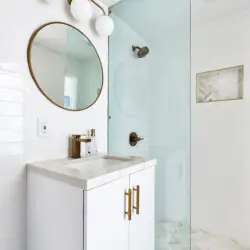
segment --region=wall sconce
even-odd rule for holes
[[[84,19],[90,19],[92,16],[91,6],[89,1],[87,0],[68,0],[68,2],[70,5],[70,10],[72,15],[75,20],[80,21]]]
[[[98,7],[103,13],[103,15],[98,17],[95,22],[95,26],[97,33],[101,36],[107,36],[111,35],[114,29],[114,23],[111,17],[107,14],[106,13],[103,7],[93,0],[68,0],[69,5],[70,3],[70,8],[72,15],[76,20],[80,21],[84,18],[88,19],[92,17],[92,15],[90,1]]]
[[[101,36],[108,36],[112,34],[114,29],[114,22],[111,17],[107,15],[102,15],[104,16],[101,16],[96,19],[95,26],[97,33]]]

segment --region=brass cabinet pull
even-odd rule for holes
[[[140,212],[140,187],[138,184],[135,189],[134,187],[133,190],[134,191],[136,192],[136,206],[134,206],[132,207],[136,210],[136,214],[138,214],[139,216]]]
[[[129,191],[124,193],[126,194],[124,195],[128,196],[128,209],[127,213],[125,210],[125,214],[128,216],[128,220],[131,221],[132,217],[132,189],[129,189]]]

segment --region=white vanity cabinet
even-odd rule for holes
[[[87,222],[85,225],[86,232],[85,237],[86,242],[85,247],[86,250],[96,250],[100,249],[117,250],[154,250],[154,219],[155,215],[154,210],[155,204],[154,195],[154,167],[132,174],[129,176],[92,190],[87,192],[86,191],[85,202],[86,206],[85,215]],[[129,211],[129,196],[125,194],[128,193],[131,188],[131,219],[130,221],[127,214],[124,213]],[[136,213],[136,203],[139,203],[139,214]],[[138,185],[140,189],[140,193],[136,189]]]
[[[128,176],[123,178],[115,181],[86,192],[85,191],[84,203],[85,201],[84,216],[85,220],[84,227],[84,250],[95,250],[99,249],[118,250],[116,249],[125,250],[129,250],[129,222],[125,215],[126,204],[125,193],[129,186],[129,180]]]
[[[138,196],[133,196],[133,206],[136,206],[136,199],[140,198],[139,207],[139,214],[136,214],[136,210],[133,209],[132,219],[130,223],[130,245],[129,250],[151,250],[155,249],[155,168],[154,167],[135,173],[130,176],[130,186],[135,194],[138,191],[134,189],[136,189],[139,184],[140,190],[139,198]]]
[[[65,172],[58,175],[51,170],[47,171],[38,165],[28,166],[28,250],[119,250],[154,250],[155,246],[154,240],[155,236],[155,214],[154,210],[155,206],[155,161],[145,163],[141,163],[134,166],[124,167],[120,167],[111,173],[94,178],[85,181],[85,185],[81,188],[81,181],[78,176],[83,176],[83,172],[79,174],[75,181],[72,176],[73,172],[69,171],[71,175],[69,179]],[[86,182],[92,180],[92,185],[86,184]]]

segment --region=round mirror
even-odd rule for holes
[[[86,109],[95,103],[101,92],[103,84],[103,71],[100,59],[95,48],[88,38],[80,31],[74,27],[68,24],[57,22],[45,24],[35,31],[30,40],[28,48],[28,62],[30,71],[33,79],[39,89],[48,100],[60,107],[67,110],[78,111]]]

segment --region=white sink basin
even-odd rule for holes
[[[52,178],[69,183],[70,184],[79,187],[84,190],[88,190],[123,177],[124,176],[153,166],[156,164],[156,160],[146,160],[140,157],[126,157],[106,156],[98,154],[100,155],[91,156],[79,159],[61,159],[48,161],[38,162],[28,164],[28,168],[33,171],[37,173],[43,174]]]
[[[88,171],[95,172],[95,167],[97,166],[102,169],[106,172],[111,172],[115,170],[113,169],[118,167],[116,166],[123,166],[123,163],[128,163],[128,162],[133,160],[133,157],[123,157],[107,156],[103,156],[101,157],[94,157],[84,158],[76,160],[70,160],[64,163],[63,166],[68,168],[73,169],[79,170],[83,168],[88,169]]]
[[[107,156],[97,156],[91,157],[92,156],[84,158],[78,159],[70,159],[64,162],[63,164],[64,166],[73,167],[76,165],[82,165],[91,164],[90,162],[94,163],[94,162],[98,163],[107,164],[108,163],[113,165],[114,164],[119,164],[123,162],[127,162],[132,160],[134,158],[132,157],[125,157]]]

